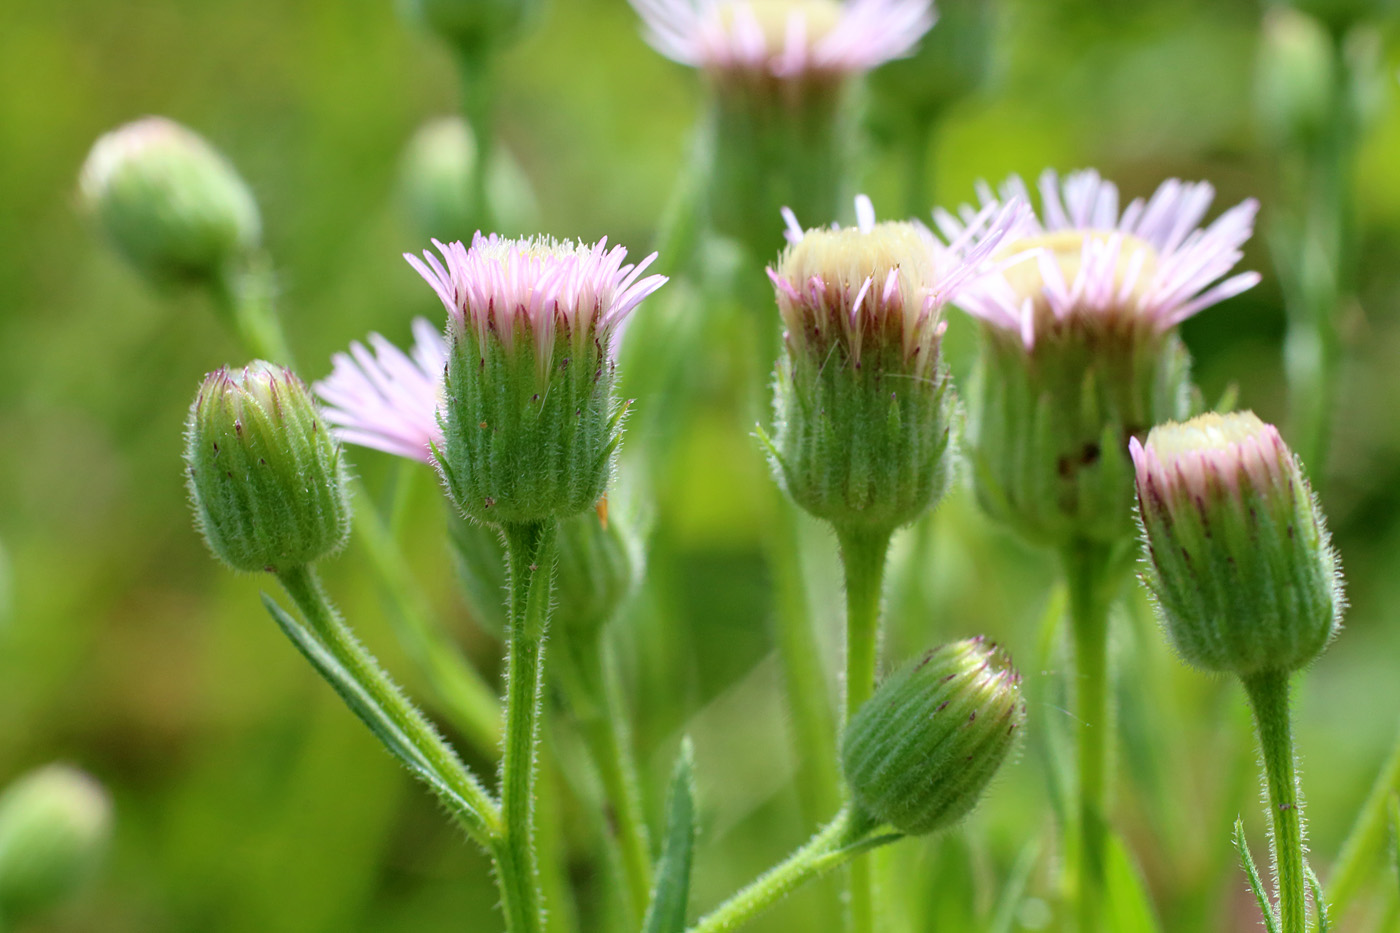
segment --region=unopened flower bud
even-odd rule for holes
[[[469,247],[460,242],[438,246],[442,256],[406,257],[438,294],[449,312],[449,350],[441,415],[444,437],[435,457],[454,502],[465,515],[492,525],[566,518],[593,507],[604,494],[619,439],[622,410],[615,396],[613,339],[624,319],[642,300],[666,282],[663,276],[640,277],[656,254],[637,265],[624,264],[626,249],[540,238],[515,240],[477,234]]]
[[[1293,672],[1318,657],[1338,630],[1344,601],[1338,560],[1329,542],[1323,515],[1298,462],[1275,429],[1248,411],[1226,415],[1206,414],[1184,423],[1154,427],[1145,444],[1132,443],[1145,557],[1143,577],[1176,648],[1187,662],[1206,670],[1231,672],[1245,676],[1267,671]]]
[[[423,25],[460,50],[470,53],[477,53],[501,46],[515,38],[540,7],[540,0],[406,0],[408,12]]]
[[[471,179],[479,155],[475,136],[467,123],[459,117],[445,117],[425,123],[412,138],[405,152],[401,172],[401,188],[406,206],[413,220],[425,235],[445,240],[467,237],[482,226],[482,218],[488,214],[505,230],[521,230],[531,226],[537,209],[534,193],[522,169],[508,150],[498,146],[488,167],[487,192],[490,204],[484,206],[474,201]]]
[[[776,435],[770,453],[778,480],[801,508],[842,528],[890,531],[917,518],[942,494],[948,474],[947,451],[956,401],[940,351],[943,328],[938,313],[949,290],[966,277],[1004,233],[1010,214],[1005,213],[970,257],[961,258],[941,245],[927,229],[913,223],[876,223],[868,199],[861,198],[858,227],[800,230],[789,212],[791,244],[770,273],[785,328],[784,345],[774,382]]]
[[[120,254],[142,274],[159,281],[210,281],[257,247],[260,236],[260,215],[251,191],[230,163],[204,139],[182,126],[162,117],[148,117],[118,128],[97,140],[82,169],[79,184],[81,203]]]
[[[1252,272],[1225,277],[1241,256],[1241,247],[1251,234],[1257,204],[1246,200],[1203,229],[1198,227],[1214,193],[1209,185],[1168,181],[1148,200],[1133,200],[1120,211],[1117,187],[1088,170],[1061,180],[1051,171],[1041,178],[1042,217],[1033,217],[1001,247],[1002,271],[971,282],[953,301],[983,323],[982,352],[969,415],[970,452],[979,499],[988,512],[1034,543],[1060,549],[1081,541],[1116,546],[1132,537],[1132,471],[1127,442],[1158,422],[1188,416],[1191,397],[1188,355],[1176,332],[1177,324],[1204,308],[1253,286],[1260,277]],[[1003,198],[1023,200],[1030,194],[1015,177],[1005,186]],[[954,233],[961,223],[942,213],[939,226]],[[999,202],[984,188],[984,205]]]
[[[890,675],[850,720],[843,743],[844,774],[858,809],[908,835],[922,835],[949,827],[971,811],[1014,745],[1025,720],[1025,705],[1020,696],[1019,677],[1003,649],[978,638],[948,644],[930,651]]]
[[[551,624],[566,637],[579,638],[595,637],[602,626],[612,618],[632,591],[637,581],[639,549],[631,538],[627,524],[622,517],[609,512],[607,499],[602,499],[596,507],[561,523],[556,564],[556,588],[557,602]]]
[[[330,434],[304,384],[290,370],[257,360],[240,370],[224,368],[207,375],[190,412],[187,427],[186,461],[197,524],[217,557],[239,571],[282,571],[306,565],[343,547],[349,532],[350,510],[341,448]]]
[[[61,765],[49,765],[19,778],[0,794],[0,920],[14,922],[55,907],[72,895],[94,870],[109,840],[112,807],[107,793],[93,778],[73,768]]]
[[[1266,10],[1259,53],[1256,89],[1261,126],[1276,145],[1305,145],[1323,132],[1333,117],[1336,58],[1332,40],[1324,25],[1302,11],[1285,6],[1277,6]]]

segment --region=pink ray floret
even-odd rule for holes
[[[1045,309],[1057,322],[1081,315],[1125,315],[1148,323],[1159,332],[1168,330],[1207,307],[1245,291],[1261,281],[1257,272],[1228,275],[1242,257],[1242,247],[1252,234],[1259,203],[1251,198],[1227,210],[1206,227],[1200,226],[1215,194],[1208,182],[1189,183],[1174,179],[1164,182],[1149,199],[1135,199],[1120,211],[1118,188],[1091,169],[1072,173],[1062,180],[1050,169],[1040,177],[1041,215],[1027,214],[1021,227],[1006,239],[1013,252],[1015,241],[1061,233],[1084,233],[1077,273],[1068,282],[1051,250],[1031,246],[1004,261],[1001,274],[987,276],[958,296],[957,304],[969,313],[994,326],[1020,334],[1027,348],[1034,346],[1037,328],[1045,326]],[[957,217],[941,209],[935,215],[936,224],[945,236],[954,237],[991,205],[1014,199],[1030,202],[1030,193],[1021,178],[1013,175],[997,194],[984,184],[979,186],[980,207],[962,206]],[[1018,263],[1036,263],[1042,284],[1040,295],[1029,296],[1017,290],[1006,273]]]
[[[410,356],[375,332],[368,337],[369,348],[358,342],[352,343],[348,352],[334,355],[332,373],[313,387],[324,402],[323,415],[341,441],[431,463],[431,445],[440,444],[442,435],[437,413],[441,398],[448,348],[442,333],[425,319],[417,318],[412,325],[415,343]]]
[[[932,0],[852,0],[841,5],[833,0],[813,0],[807,3],[776,0],[630,0],[646,24],[645,39],[662,54],[682,64],[718,73],[749,72],[787,80],[812,74],[843,75],[864,72],[911,53],[936,20]],[[779,30],[763,20],[776,11],[785,17]]]
[[[593,244],[544,238],[511,239],[476,233],[469,248],[460,241],[447,244],[434,240],[442,259],[426,250],[422,260],[408,253],[404,256],[440,297],[455,327],[471,330],[481,345],[494,338],[510,353],[518,339],[531,339],[542,372],[549,366],[557,339],[562,337],[579,349],[596,340],[609,353],[611,338],[635,307],[668,280],[662,275],[641,276],[658,255],[653,253],[636,265],[624,263],[628,251],[620,246],[608,247],[606,238]]]

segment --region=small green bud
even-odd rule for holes
[[[158,281],[211,281],[256,248],[260,237],[260,213],[251,191],[232,165],[202,137],[166,118],[147,117],[109,132],[96,142],[81,171],[79,186],[81,204],[121,255],[142,274]]]
[[[934,648],[890,675],[852,718],[845,733],[843,752],[844,772],[856,805],[875,819],[909,835],[922,835],[949,827],[971,811],[1010,752],[1025,721],[1025,705],[1020,696],[1020,678],[1003,649],[979,637]]]
[[[640,550],[630,536],[628,524],[609,514],[608,501],[605,497],[597,506],[561,523],[556,564],[556,604],[551,624],[571,638],[595,637],[600,628],[613,617],[634,588],[637,581]]]
[[[521,167],[509,151],[502,147],[497,149],[488,168],[489,213],[473,201],[471,180],[478,155],[476,139],[468,124],[459,117],[445,117],[426,122],[412,138],[405,152],[401,170],[401,189],[405,204],[414,222],[426,235],[445,240],[467,237],[483,226],[482,219],[486,212],[505,230],[522,230],[532,226],[538,208],[533,190]]]
[[[507,44],[517,36],[542,6],[541,0],[406,0],[406,8],[410,16],[457,48],[467,52],[477,53]]]
[[[1330,545],[1322,513],[1298,462],[1275,429],[1248,411],[1224,415],[1206,414],[1181,424],[1171,423],[1153,428],[1145,444],[1132,443],[1145,561],[1143,578],[1177,650],[1188,663],[1207,670],[1233,672],[1244,677],[1266,671],[1294,672],[1319,656],[1338,630],[1344,602],[1338,558]]]
[[[111,803],[107,793],[91,776],[65,765],[49,765],[21,777],[0,794],[0,920],[19,920],[53,908],[71,896],[96,868],[110,835]]]
[[[1304,12],[1286,7],[1273,7],[1265,13],[1259,53],[1256,91],[1261,126],[1276,145],[1300,145],[1315,139],[1331,122],[1336,76],[1336,55],[1331,37],[1324,26]]]
[[[240,370],[222,369],[207,375],[189,414],[186,436],[186,461],[197,524],[215,555],[238,571],[280,571],[306,565],[341,548],[349,535],[350,509],[340,448],[327,429],[305,385],[290,370],[257,360]]]
[[[567,518],[593,507],[604,494],[620,436],[623,410],[616,400],[613,339],[626,315],[666,281],[662,276],[639,277],[655,254],[636,266],[624,264],[626,249],[542,238],[513,240],[477,234],[469,248],[462,243],[438,244],[445,264],[426,252],[427,264],[410,255],[406,257],[435,290],[449,312],[449,354],[441,419],[444,440],[434,455],[455,505],[468,517],[490,524],[524,523]]]
[[[770,274],[785,328],[784,343],[774,381],[775,438],[770,454],[777,479],[800,507],[840,528],[890,531],[917,518],[943,494],[949,474],[947,454],[956,402],[940,349],[944,326],[938,319],[944,285],[964,272],[938,262],[940,245],[928,230],[914,223],[875,223],[869,200],[858,198],[859,226],[801,231],[789,212],[791,244]]]

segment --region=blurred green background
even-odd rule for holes
[[[0,634],[0,783],[46,760],[65,759],[101,777],[116,798],[116,837],[102,878],[39,929],[58,931],[414,931],[497,928],[488,868],[289,646],[257,605],[267,580],[233,577],[212,562],[191,526],[180,465],[182,419],[202,373],[242,355],[197,294],[152,292],[99,243],[75,209],[76,171],[98,134],[145,113],[166,114],[205,135],[237,164],[260,198],[286,326],[308,380],[327,374],[330,354],[375,329],[402,343],[414,314],[440,315],[436,301],[399,256],[425,245],[397,201],[398,156],[416,126],[457,106],[456,68],[440,43],[404,24],[390,0],[6,0],[0,8]],[[1261,232],[1285,197],[1284,165],[1256,120],[1256,56],[1262,8],[1245,0],[1005,0],[997,5],[991,80],[944,115],[924,185],[948,207],[972,198],[975,180],[1094,165],[1136,196],[1170,176],[1213,181],[1219,209],[1252,195],[1263,201]],[[741,427],[697,422],[662,511],[672,549],[666,619],[620,630],[653,820],[680,732],[696,736],[702,813],[694,905],[707,908],[804,838],[769,632],[772,596],[760,549],[763,469]],[[1400,313],[1400,106],[1389,92],[1400,60],[1394,19],[1375,18],[1384,84],[1356,161],[1355,299],[1338,312],[1346,354],[1323,498],[1347,572],[1352,605],[1342,637],[1306,677],[1296,707],[1314,862],[1323,877],[1400,724]],[[703,95],[696,75],[649,50],[624,0],[553,0],[538,28],[503,59],[499,129],[536,188],[543,231],[647,248],[684,160]],[[1166,930],[1253,928],[1227,841],[1230,822],[1243,811],[1260,858],[1265,844],[1248,722],[1238,689],[1177,665],[1135,591],[1116,631],[1122,680],[1116,817]],[[895,573],[890,651],[897,658],[935,641],[985,631],[1007,642],[1032,681],[1059,677],[1061,657],[1036,645],[1055,568],[985,522],[962,490],[940,508],[924,564]],[[967,826],[941,841],[900,843],[882,857],[925,900],[898,928],[974,929],[1028,843],[1032,898],[1053,899],[1051,795],[1041,757],[1028,749]],[[1242,405],[1286,423],[1281,286],[1260,232],[1245,259],[1264,284],[1185,326],[1207,400],[1238,384]],[[499,648],[466,617],[445,545],[443,509],[422,480],[405,538],[421,577],[473,656],[495,676]],[[325,566],[330,586],[366,640],[415,687],[355,549]],[[860,180],[885,215],[904,204],[905,171],[896,155],[870,145]],[[820,888],[796,897],[754,929],[800,929],[830,902]],[[559,802],[559,826],[583,839],[595,829],[585,779]],[[389,497],[397,464],[359,449],[351,456],[372,490]],[[965,375],[974,329],[954,312],[949,336],[956,374]],[[584,850],[568,866],[586,913],[600,882]],[[1032,710],[1032,728],[1065,729],[1069,715],[1048,699]],[[1044,927],[1037,899],[1021,907],[1012,929]],[[567,770],[578,758],[563,723],[553,738]],[[834,551],[826,541],[814,577],[834,579]]]

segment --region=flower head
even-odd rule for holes
[[[341,441],[367,447],[431,463],[431,447],[441,444],[442,432],[437,416],[443,398],[443,382],[448,350],[443,334],[424,319],[416,318],[412,325],[415,343],[410,356],[375,332],[368,337],[369,348],[358,342],[351,343],[349,352],[333,355],[333,372],[313,388],[327,404],[322,413]]]
[[[1299,464],[1275,428],[1250,413],[1206,414],[1185,422],[1153,427],[1145,443],[1130,441],[1146,563],[1143,577],[1176,646],[1186,661],[1206,669],[1248,675],[1267,670],[1293,671],[1317,657],[1336,633],[1344,604],[1337,558],[1330,545],[1323,516]]]
[[[977,276],[981,266],[1016,223],[1023,209],[1017,204],[990,206],[969,222],[950,245],[944,245],[923,225],[913,222],[876,222],[874,209],[868,197],[856,198],[857,226],[803,230],[792,212],[784,210],[789,244],[775,268],[768,269],[786,330],[785,340],[794,350],[825,363],[833,351],[859,368],[864,355],[896,349],[914,376],[926,377],[937,363],[937,340],[942,331],[938,313],[951,296]]]
[[[620,434],[621,413],[613,392],[615,362],[612,344],[627,316],[667,279],[659,275],[642,276],[656,254],[635,265],[625,263],[626,249],[540,237],[516,240],[477,234],[469,248],[462,243],[436,244],[442,256],[406,257],[440,297],[449,314],[447,363],[441,412],[442,444],[435,457],[454,502],[465,515],[490,524],[566,519],[594,505],[604,492]]]
[[[509,354],[522,341],[532,347],[541,371],[548,369],[558,345],[578,352],[596,340],[605,347],[632,309],[667,281],[664,275],[641,276],[656,257],[655,252],[635,265],[624,263],[628,251],[619,245],[608,249],[606,238],[592,245],[543,237],[512,239],[476,233],[469,248],[459,241],[446,245],[434,239],[443,261],[425,250],[423,262],[408,253],[404,256],[435,290],[458,330],[471,329],[480,343],[495,338]]]
[[[1135,199],[1120,212],[1118,189],[1091,170],[1073,173],[1062,180],[1049,169],[1040,178],[1041,215],[1027,214],[1021,227],[1008,237],[1001,255],[1005,261],[999,275],[985,276],[958,296],[959,306],[993,327],[1019,335],[1028,350],[1043,336],[1070,327],[1165,332],[1206,307],[1247,290],[1259,281],[1258,273],[1248,272],[1226,277],[1242,256],[1241,248],[1252,232],[1258,202],[1250,199],[1228,210],[1207,227],[1199,226],[1215,194],[1208,182],[1165,181],[1149,200]],[[1003,187],[1000,199],[984,186],[981,192],[982,209],[1006,199],[1031,200],[1024,183],[1014,175]],[[979,212],[964,206],[960,220],[943,211],[936,213],[937,226],[948,236],[958,236]]]
[[[1020,696],[1020,678],[1005,651],[980,637],[934,648],[889,676],[852,718],[844,738],[842,755],[845,775],[857,806],[878,822],[887,822],[905,834],[920,835],[943,829],[965,816],[974,806],[1016,742],[1018,731],[1025,723],[1025,705]]]
[[[659,52],[676,61],[721,76],[746,75],[759,78],[785,80],[813,76],[840,77],[869,70],[885,62],[909,54],[936,19],[929,0],[761,0],[631,0],[646,24],[646,38]]]
[[[113,806],[106,790],[88,774],[66,765],[52,764],[20,777],[0,794],[0,913],[9,921],[20,922],[55,907],[73,895],[98,864],[110,838]]]

